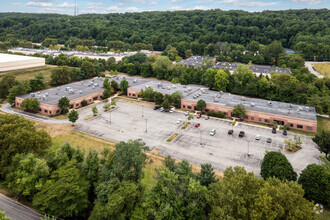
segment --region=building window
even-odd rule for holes
[[[258,119],[260,123],[262,120],[260,117],[259,119]]]
[[[89,99],[89,103],[90,102],[93,100]]]
[[[188,110],[189,109],[193,108],[191,106],[187,106]]]
[[[77,108],[79,105],[79,103],[77,103],[76,106]]]
[[[183,109],[184,108],[187,106],[183,105]]]
[[[225,114],[223,115],[228,115],[228,113],[226,112],[222,112]]]
[[[50,114],[53,114],[51,113],[53,112],[49,111]]]
[[[71,105],[70,104],[70,108],[73,108],[75,106]]]
[[[137,95],[135,94],[131,94],[135,97]]]
[[[93,99],[94,100],[92,101],[97,100],[98,97],[94,97]]]
[[[312,131],[314,129],[312,127],[308,126],[307,125],[307,130]]]
[[[60,110],[57,110],[56,113],[60,113]]]
[[[267,123],[269,123],[271,122],[267,119],[263,120]]]
[[[44,110],[45,113],[48,113],[48,110]]]
[[[129,93],[129,96],[131,96],[131,93]]]
[[[254,120],[254,117],[251,117],[251,120]]]
[[[294,127],[294,125],[292,124],[290,124],[290,127]]]
[[[244,116],[244,119],[248,119],[249,117],[248,116]]]
[[[303,129],[303,126],[301,125],[297,125],[297,128],[302,129]]]

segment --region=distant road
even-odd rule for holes
[[[40,220],[43,216],[31,209],[7,197],[2,194],[0,194],[0,210],[5,212],[5,215],[11,219],[12,220]]]
[[[319,78],[323,78],[324,76],[319,73],[315,70],[313,69],[312,64],[315,63],[325,63],[323,62],[313,62],[305,61],[305,67],[307,67],[310,72],[315,75]]]

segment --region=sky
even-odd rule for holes
[[[94,0],[76,0],[78,7],[78,14],[97,13],[120,13],[131,12],[154,11],[192,10],[199,9],[203,10],[214,9],[228,10],[237,9],[254,12],[254,11],[273,10],[299,9],[308,8],[314,9],[329,8],[330,0]],[[56,13],[73,15],[75,0],[0,0],[0,12],[15,12],[38,13]]]

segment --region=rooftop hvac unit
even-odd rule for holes
[[[47,92],[44,94],[47,96],[50,94]]]
[[[81,81],[80,84],[83,85],[83,81]]]
[[[223,91],[220,91],[221,96],[223,93]]]
[[[205,90],[201,90],[204,95],[206,92]]]
[[[125,75],[124,77],[123,75],[123,79],[126,79]]]
[[[97,87],[98,87],[98,83],[94,83],[94,86]]]
[[[37,91],[37,95],[40,95],[42,93],[38,92]]]
[[[60,90],[60,87],[57,87],[57,90]]]
[[[70,87],[66,87],[65,90],[65,91],[69,91],[71,88]]]
[[[306,107],[306,112],[309,112],[309,107]]]
[[[218,98],[214,98],[214,102],[218,102],[220,100]]]
[[[166,89],[171,90],[171,87],[169,86],[166,87],[168,88]]]
[[[30,93],[30,97],[35,97],[35,93]]]
[[[192,91],[192,88],[190,87],[188,87],[188,91]]]
[[[161,83],[157,83],[157,86],[158,88],[161,87]]]
[[[58,92],[56,92],[55,95],[58,95]]]
[[[299,114],[300,112],[300,110],[298,108],[296,112]]]
[[[303,111],[303,107],[299,106],[298,109],[301,111]]]
[[[94,83],[94,79],[91,79],[91,82]]]
[[[175,89],[177,87],[174,85],[172,85],[172,88]]]
[[[192,97],[195,99],[197,99],[197,96],[195,95]]]
[[[79,90],[79,94],[82,94],[83,93],[82,90]]]
[[[135,79],[134,78],[133,83],[136,83],[137,81],[137,79]]]
[[[200,96],[203,94],[199,93],[197,94]]]
[[[255,107],[255,103],[251,103],[250,105],[251,107]]]
[[[162,85],[162,89],[165,89],[165,87],[166,86]]]
[[[145,88],[149,88],[149,85],[145,85]]]
[[[272,105],[272,102],[270,101],[268,101],[268,105]]]
[[[95,86],[93,84],[92,88],[95,89]]]
[[[74,90],[72,89],[70,89],[69,92],[69,94],[74,94]]]

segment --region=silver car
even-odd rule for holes
[[[214,129],[213,128],[210,132],[210,135],[213,136],[216,134],[216,130]]]

